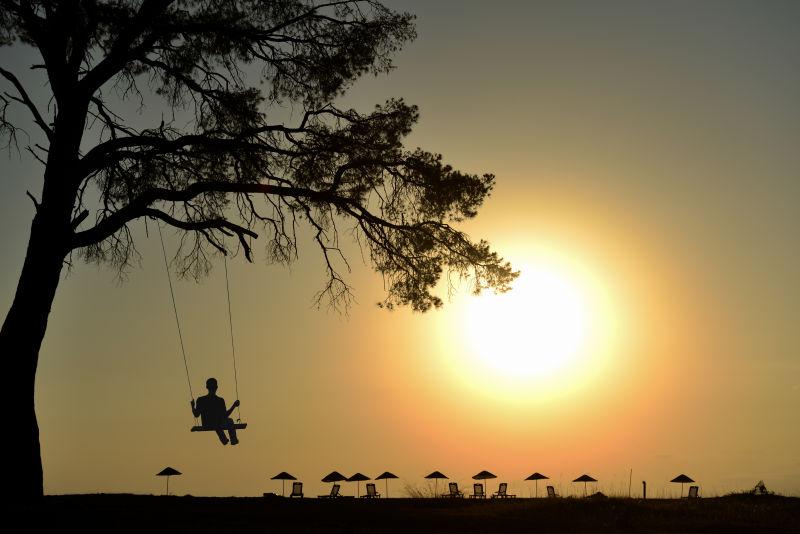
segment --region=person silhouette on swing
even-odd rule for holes
[[[226,409],[225,400],[221,397],[217,396],[216,392],[218,388],[217,380],[214,378],[209,378],[206,382],[206,386],[208,390],[208,394],[191,401],[192,412],[195,417],[201,417],[202,426],[215,430],[222,444],[227,445],[229,441],[224,432],[226,429],[230,436],[230,443],[235,446],[239,442],[237,438],[234,422],[230,417],[231,413],[241,404],[238,399],[231,405],[230,409]]]

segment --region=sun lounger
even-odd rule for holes
[[[292,491],[292,492],[289,497],[292,498],[292,497],[296,497],[303,498],[303,491],[302,493],[303,483],[301,482],[293,482]]]
[[[550,498],[556,498],[560,496],[556,493],[554,486],[548,485],[546,489],[547,489],[547,496]]]
[[[699,498],[699,486],[694,485],[690,487],[686,498],[690,499],[695,498]]]
[[[499,484],[498,491],[492,494],[492,498],[514,498],[517,496],[514,494],[507,494],[507,483],[504,482]]]
[[[447,498],[463,498],[464,494],[458,489],[458,484],[454,482],[449,482],[449,493],[442,494],[441,496]]]
[[[366,489],[367,493],[364,495],[360,497],[362,498],[380,498],[381,495],[376,491],[376,487],[374,483],[370,483],[366,484]]]
[[[330,494],[326,495],[321,495],[317,497],[319,498],[336,498],[340,497],[339,492],[340,488],[340,484],[334,484],[331,489],[331,490]]]
[[[475,483],[473,486],[473,494],[469,496],[472,498],[484,499],[486,498],[486,494],[484,492],[484,487],[482,483]]]

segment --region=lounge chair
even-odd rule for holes
[[[458,489],[458,484],[455,482],[449,482],[449,493],[442,494],[442,497],[449,498],[463,498],[464,494]]]
[[[517,496],[514,494],[507,494],[507,483],[504,482],[499,484],[498,491],[492,494],[492,498],[514,498]]]
[[[469,496],[472,498],[484,499],[486,498],[486,494],[484,492],[484,487],[482,483],[476,483],[473,485],[473,489],[474,487],[473,494]]]
[[[560,496],[556,493],[554,486],[549,485],[546,487],[547,491],[547,496],[550,498],[556,498]]]
[[[293,482],[292,491],[292,492],[289,497],[292,498],[292,497],[296,497],[303,498],[304,496],[302,489],[303,487],[303,483],[301,482]]]
[[[367,493],[364,495],[360,497],[362,498],[380,498],[381,495],[376,491],[376,487],[374,483],[370,483],[366,484],[366,489]]]
[[[339,492],[340,488],[340,484],[334,484],[331,489],[331,490],[330,494],[326,495],[321,495],[317,497],[319,498],[336,498],[340,497]]]
[[[694,486],[690,486],[689,491],[686,498],[690,499],[695,498],[699,498],[699,486],[693,485]]]

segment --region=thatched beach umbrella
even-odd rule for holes
[[[538,497],[538,480],[549,479],[549,477],[537,472],[536,472],[531,475],[524,480],[528,481],[532,480],[535,481],[535,496]]]
[[[589,482],[597,482],[597,480],[587,474],[584,474],[579,477],[576,479],[572,481],[575,482],[583,482],[584,484],[584,496],[586,496],[586,483]]]
[[[378,476],[375,480],[385,480],[385,497],[387,498],[389,497],[388,490],[388,479],[397,479],[398,477],[392,473],[387,471]]]
[[[435,495],[433,496],[438,496],[438,479],[448,479],[448,477],[442,473],[438,471],[434,471],[425,477],[427,479],[434,479],[435,481]]]
[[[333,483],[347,480],[347,478],[337,471],[333,471],[327,475],[322,479],[322,482],[329,483],[327,482]]]
[[[478,480],[485,481],[485,480],[497,478],[494,474],[485,470],[478,473],[472,477],[474,480]],[[484,482],[484,491],[487,496],[488,494],[488,488]]]
[[[294,476],[286,472],[281,472],[270,479],[273,480],[282,480],[282,496],[285,496],[285,480],[291,480],[293,481],[298,480]]]
[[[357,497],[360,497],[360,481],[366,481],[371,479],[365,475],[360,473],[356,473],[347,479],[347,481],[350,482],[357,481]]]
[[[685,483],[692,483],[695,481],[692,479],[684,474],[680,474],[672,480],[669,482],[676,483],[681,483],[681,495],[679,496],[683,497],[683,487]]]
[[[169,476],[177,476],[183,474],[171,467],[167,467],[160,472],[156,476],[166,476],[166,495],[169,495]]]

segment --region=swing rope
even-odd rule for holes
[[[193,393],[185,348],[177,309],[173,286],[162,233],[161,226],[157,221],[157,224],[163,256],[171,297],[173,308],[180,344],[186,375],[187,383],[190,394],[191,400],[195,400]],[[195,422],[197,422],[197,418],[195,417]]]
[[[231,351],[233,364],[235,384],[236,399],[239,400],[238,376],[236,360],[236,356],[231,307],[231,303],[228,272],[227,261],[227,257],[223,254],[225,276],[229,323],[231,346]],[[241,413],[240,406],[237,406],[237,421],[241,422]]]

